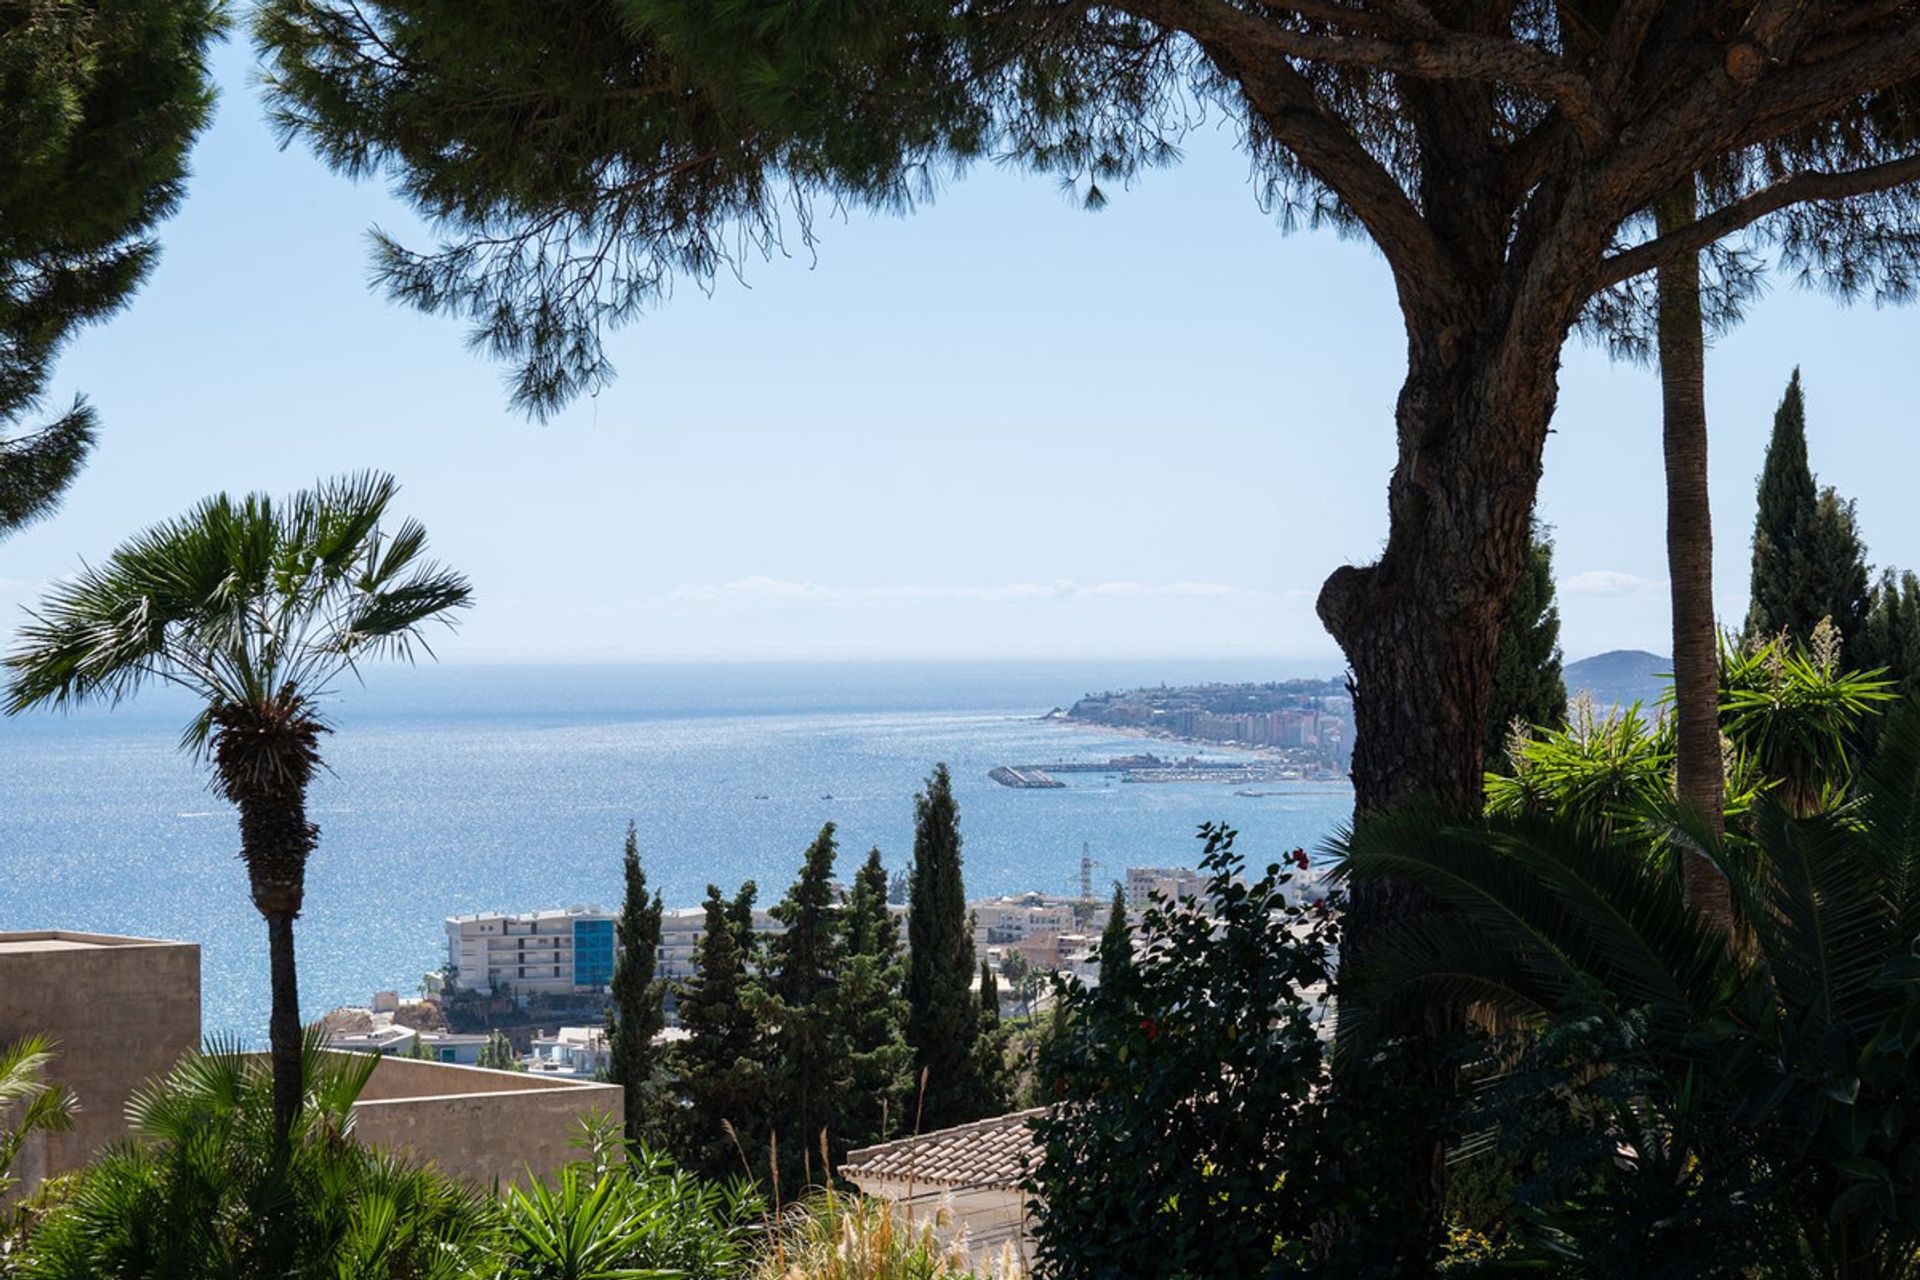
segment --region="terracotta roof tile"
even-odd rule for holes
[[[1045,1109],[1035,1108],[852,1151],[840,1171],[851,1180],[878,1180],[931,1187],[970,1187],[1014,1185],[1024,1177],[1037,1147],[1026,1123]]]

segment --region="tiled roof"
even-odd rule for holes
[[[1035,1151],[1035,1143],[1026,1123],[1045,1109],[1035,1108],[849,1152],[841,1174],[852,1181],[877,1180],[931,1187],[975,1187],[1015,1185],[1025,1175]]]

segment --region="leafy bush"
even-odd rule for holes
[[[1392,1077],[1386,1061],[1360,1061],[1344,1074],[1336,1104],[1326,1002],[1339,933],[1333,904],[1288,905],[1283,891],[1291,876],[1276,865],[1246,884],[1230,830],[1208,826],[1203,866],[1209,877],[1203,899],[1157,904],[1144,916],[1135,964],[1124,980],[1093,987],[1064,983],[1057,1031],[1042,1048],[1036,1073],[1050,1112],[1034,1123],[1042,1153],[1028,1188],[1042,1205],[1036,1228],[1041,1269],[1058,1277],[1244,1277],[1293,1274],[1333,1264],[1319,1243],[1335,1220],[1350,1224],[1340,1264],[1350,1273],[1366,1271],[1368,1247],[1387,1248],[1395,1233],[1372,1228],[1398,1209],[1374,1192],[1368,1163],[1375,1155],[1398,1160],[1420,1136],[1409,1097],[1390,1097],[1373,1082]],[[1372,1258],[1380,1275],[1416,1274],[1424,1260]]]

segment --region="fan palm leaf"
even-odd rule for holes
[[[322,763],[320,740],[330,730],[320,706],[336,681],[375,657],[410,660],[426,646],[425,627],[450,619],[471,600],[466,579],[425,557],[425,530],[408,519],[389,532],[384,524],[398,487],[390,475],[364,472],[322,482],[281,501],[262,494],[208,497],[185,515],[137,534],[95,566],[54,587],[17,633],[18,646],[3,659],[10,678],[3,705],[8,713],[101,700],[113,703],[156,681],[187,689],[201,706],[182,734],[182,747],[212,765],[216,788],[240,810],[241,848],[254,901],[268,925],[273,981],[272,1043],[276,1061],[276,1124],[284,1142],[299,1106],[300,1032],[291,924],[302,907],[306,864],[319,835],[304,811],[307,786]]]

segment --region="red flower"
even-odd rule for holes
[[[1139,1025],[1141,1030],[1145,1032],[1149,1040],[1156,1039],[1160,1031],[1156,1022],[1150,1018],[1144,1018]]]
[[[1296,848],[1291,855],[1291,859],[1299,870],[1306,871],[1309,867],[1309,858],[1303,848]]]

